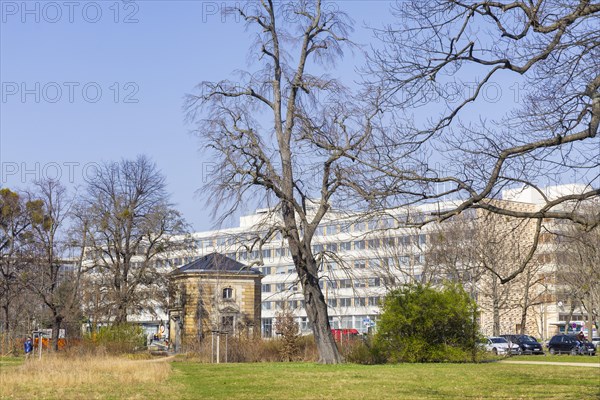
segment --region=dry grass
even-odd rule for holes
[[[282,342],[281,338],[273,339],[252,338],[240,337],[227,338],[227,358],[228,362],[244,363],[269,362],[278,362],[286,359],[282,351]],[[201,343],[188,344],[185,349],[186,353],[185,358],[190,361],[205,363],[211,363],[212,347],[211,338],[210,336]],[[318,354],[314,340],[312,336],[301,336],[298,341],[298,353],[295,361],[317,362],[318,358]],[[222,363],[225,359],[225,339],[221,340],[220,356]]]
[[[18,366],[3,366],[0,371],[0,399],[30,399],[34,398],[53,399],[98,399],[102,398],[129,399],[142,399],[157,395],[165,395],[169,392],[163,383],[170,376],[171,370],[169,363],[165,360],[150,361],[139,361],[107,356],[70,357],[48,356],[41,360],[30,360]]]

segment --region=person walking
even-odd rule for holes
[[[31,337],[27,337],[26,341],[24,343],[24,347],[25,357],[27,361],[30,358],[31,354],[33,351],[33,343]]]

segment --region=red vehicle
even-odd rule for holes
[[[333,329],[331,330],[335,340],[339,342],[342,341],[351,340],[355,338],[359,335],[359,331],[356,329]]]

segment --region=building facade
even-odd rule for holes
[[[243,334],[250,335],[259,334],[261,316],[261,273],[235,260],[218,253],[211,253],[200,257],[178,268],[168,275],[171,286],[171,306],[168,311],[169,327],[169,337],[176,351],[191,347],[214,332],[236,335]]]
[[[560,265],[557,261],[557,251],[544,228],[536,254],[529,254],[536,230],[536,221],[513,219],[497,215],[487,215],[479,210],[467,210],[454,223],[428,224],[419,229],[407,227],[424,220],[428,215],[454,204],[427,204],[418,207],[390,210],[384,214],[360,215],[335,210],[328,212],[313,237],[312,250],[321,266],[319,277],[328,308],[331,327],[335,329],[355,329],[363,333],[376,328],[381,302],[389,290],[407,283],[439,283],[446,279],[461,281],[477,301],[481,310],[480,323],[484,335],[524,332],[546,340],[561,329],[561,318],[565,318],[558,295],[560,284],[555,278]],[[304,307],[304,298],[286,242],[274,227],[281,226],[281,221],[276,212],[264,208],[251,215],[241,217],[239,226],[227,229],[193,233],[198,254],[174,260],[176,264],[217,252],[260,271],[264,276],[259,288],[261,311],[260,329],[264,337],[273,337],[276,316],[285,310],[293,312],[302,333],[310,333],[311,329]],[[532,190],[505,191],[502,206],[527,211],[539,209],[541,202]],[[508,282],[501,281],[519,269],[518,276]],[[577,320],[584,310],[576,309],[572,317]]]

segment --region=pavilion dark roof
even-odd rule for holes
[[[201,273],[216,274],[220,273],[241,274],[246,275],[248,274],[261,275],[261,272],[222,254],[214,252],[210,254],[200,257],[174,270],[171,274],[175,275],[191,273]]]

